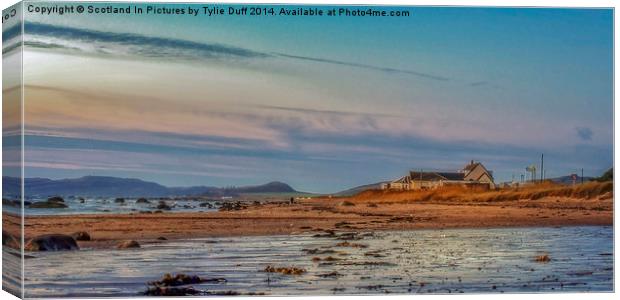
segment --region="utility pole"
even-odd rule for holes
[[[544,179],[544,154],[545,153],[541,154],[541,175],[540,182],[542,183]]]
[[[584,173],[583,175],[584,171],[582,167],[581,169],[581,184],[585,183],[584,182],[584,177],[583,179]]]

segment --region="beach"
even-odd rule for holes
[[[441,189],[422,191],[393,191],[369,190],[349,196],[305,196],[291,199],[289,195],[256,195],[218,201],[208,198],[154,198],[143,204],[145,198],[67,198],[56,214],[29,214],[39,208],[27,208],[24,220],[26,250],[24,254],[27,297],[57,297],[231,295],[296,295],[307,292],[318,295],[384,293],[431,293],[593,291],[608,291],[612,289],[613,269],[613,196],[610,183],[591,183],[582,187],[534,186],[524,189],[478,191],[458,189]],[[5,257],[21,256],[15,248],[20,226],[21,217],[4,211],[3,226],[8,238],[3,248]],[[40,246],[79,251],[35,251],[29,244],[37,239]],[[4,281],[10,289],[17,290],[17,279],[7,276]],[[169,278],[185,278],[183,283],[155,283]],[[103,214],[91,209],[100,203],[107,203]],[[19,274],[18,265],[10,265],[11,274]],[[62,270],[54,269],[61,263]]]
[[[421,201],[411,202],[356,199],[352,197],[334,198],[323,197],[296,201],[292,204],[284,202],[276,203],[249,203],[238,210],[206,212],[180,212],[105,214],[89,214],[34,216],[25,216],[25,240],[41,235],[57,233],[66,234],[82,231],[89,232],[92,241],[78,241],[80,247],[95,248],[114,248],[122,240],[135,240],[141,243],[162,242],[162,237],[168,240],[215,237],[273,235],[356,231],[360,232],[375,231],[462,228],[539,227],[596,225],[604,226],[613,224],[613,199],[581,199],[550,197],[534,200],[503,201],[484,203],[471,202]],[[6,229],[14,228],[20,222],[17,216],[4,213],[3,224]]]

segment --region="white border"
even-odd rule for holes
[[[511,7],[589,7],[616,8],[616,1],[606,0],[592,0],[588,1],[578,0],[515,0],[511,1],[499,0],[478,0],[474,1],[462,0],[444,0],[440,1],[420,0],[345,0],[338,1],[334,0],[262,0],[241,0],[233,1],[229,0],[207,1],[185,0],[155,1],[142,0],[133,2],[180,2],[187,3],[191,2],[198,3],[259,3],[282,4],[336,4],[340,5],[349,4],[398,5],[439,6],[478,6]],[[532,300],[541,299],[551,299],[574,300],[586,298],[591,299],[615,299],[615,293],[604,294],[600,293],[544,293],[540,294],[486,294],[464,295],[391,295],[347,296],[329,296],[340,299],[367,299],[372,300],[387,297],[391,300],[418,299],[494,299],[499,298],[513,300],[527,298]],[[618,25],[614,12],[614,117],[618,112],[619,108],[615,104],[616,95],[618,83],[615,75],[616,57],[619,49],[615,45],[618,33]],[[614,119],[614,178],[617,174],[615,160],[620,151],[615,145],[615,141],[618,137],[618,125]],[[614,255],[614,289],[618,288],[619,278],[615,271],[618,267],[617,256]],[[287,297],[287,299],[301,299],[314,300],[323,299],[324,295],[305,297]],[[0,8],[5,9],[18,1],[1,0]],[[4,291],[0,291],[0,300],[7,299],[15,299],[15,297]],[[234,297],[234,299],[277,299],[281,297]],[[618,196],[618,185],[614,185],[614,194]],[[615,246],[619,240],[614,229]],[[220,299],[233,299],[230,297],[208,297]],[[618,203],[614,202],[614,212],[618,210]],[[614,213],[614,225],[617,225],[617,215]],[[85,1],[86,2],[108,2],[104,0]],[[166,299],[187,299],[187,297],[179,298],[171,297]],[[117,299],[134,299],[132,298],[113,298]],[[2,117],[0,112],[0,122]]]

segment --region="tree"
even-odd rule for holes
[[[613,179],[613,168],[611,168],[607,171],[601,176],[595,179],[595,180],[600,182],[607,181],[612,181]]]

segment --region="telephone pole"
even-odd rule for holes
[[[540,182],[542,183],[544,179],[544,154],[545,153],[541,154],[541,175]]]

